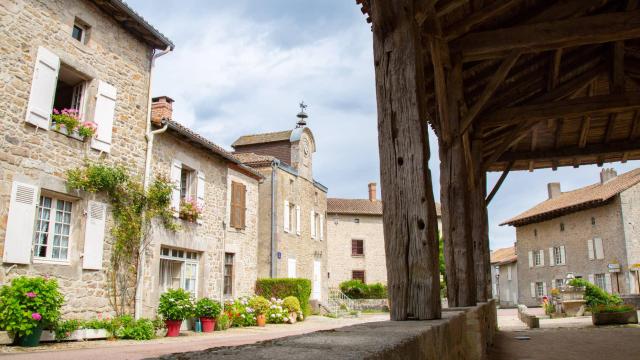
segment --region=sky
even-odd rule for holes
[[[174,119],[229,150],[231,144],[241,135],[290,129],[295,126],[300,100],[308,104],[308,125],[317,141],[317,151],[314,155],[314,178],[329,188],[329,197],[366,198],[368,182],[379,182],[376,104],[371,29],[353,0],[236,0],[232,1],[212,0],[127,0],[128,4],[176,44],[175,51],[158,59],[154,73],[152,96],[166,95],[174,99]],[[510,173],[489,207],[490,249],[511,246],[515,240],[515,228],[498,224],[547,199],[547,182],[561,182],[562,192],[598,182],[600,169],[594,165],[577,168]],[[435,135],[430,133],[431,155],[430,165],[434,181],[433,188],[436,201],[440,198],[438,149]],[[640,166],[640,161],[624,163],[605,164],[621,173]],[[489,191],[498,178],[500,173],[490,173],[488,177]]]

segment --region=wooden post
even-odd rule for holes
[[[417,0],[372,0],[371,5],[371,17],[373,22],[374,55],[376,82],[381,179],[384,210],[383,217],[391,320],[421,319],[436,319],[441,317],[441,309],[439,287],[437,223],[430,171],[427,164],[430,156],[427,130],[423,57],[423,50],[420,40],[420,31],[415,19],[417,3],[425,3]]]
[[[474,140],[472,143],[472,156],[474,160],[475,167],[474,171],[477,172],[477,180],[474,188],[471,189],[472,203],[472,234],[474,250],[474,258],[476,281],[476,300],[479,302],[485,302],[490,298],[491,290],[491,277],[488,222],[486,195],[486,173],[482,170],[482,140]]]
[[[452,134],[459,134],[461,127],[461,116],[459,106],[463,101],[462,74],[462,63],[460,57],[453,57],[450,71],[447,78],[448,114],[449,126],[452,136],[449,144],[444,143],[439,137],[441,168],[440,176],[441,186],[442,220],[447,281],[448,303],[450,307],[471,306],[476,304],[476,283],[473,252],[472,225],[471,211],[472,199],[467,183],[468,171],[466,165],[464,149],[461,136]]]

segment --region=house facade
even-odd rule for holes
[[[182,288],[192,293],[195,298],[207,297],[220,300],[253,294],[257,274],[258,204],[258,184],[263,178],[257,171],[248,167],[222,148],[180,124],[172,119],[173,100],[165,96],[154,98],[152,121],[158,133],[154,135],[152,176],[168,178],[174,185],[172,196],[172,206],[180,231],[168,231],[160,224],[154,225],[146,256],[145,277],[144,316],[155,317],[159,296],[168,289]],[[185,206],[190,207],[196,205],[201,212],[196,221],[191,221],[184,213]]]
[[[173,44],[121,1],[54,0],[48,1],[16,0],[0,4],[0,92],[3,102],[0,113],[0,251],[2,255],[1,284],[19,275],[56,277],[67,300],[62,311],[75,317],[90,317],[97,313],[110,311],[106,271],[109,261],[112,219],[105,196],[67,190],[65,171],[80,167],[88,160],[124,165],[133,173],[144,173],[151,62],[154,51],[173,48]],[[54,110],[72,109],[80,114],[81,121],[94,121],[97,125],[97,137],[85,140],[75,132],[69,134],[50,120]]]
[[[518,286],[517,257],[514,245],[511,247],[498,249],[490,253],[491,270],[492,297],[498,300],[498,304],[503,307],[510,307],[518,305]]]
[[[586,279],[610,293],[623,294],[638,294],[640,282],[639,274],[640,262],[640,232],[638,220],[640,215],[640,168],[618,176],[613,169],[603,169],[600,175],[600,182],[589,186],[562,193],[560,183],[548,184],[549,199],[503,223],[516,227],[516,241],[519,302],[528,305],[539,305],[543,296],[549,294],[551,289],[562,286],[568,273],[572,273],[576,277]]]
[[[327,296],[328,283],[327,274],[327,247],[326,230],[327,188],[314,180],[312,156],[316,149],[316,144],[311,129],[300,124],[295,129],[280,132],[242,136],[232,144],[235,151],[234,155],[247,165],[253,167],[265,177],[259,188],[258,277],[289,278],[306,278],[312,281],[312,290],[311,299],[321,303]]]
[[[383,209],[382,202],[377,199],[377,188],[376,183],[368,183],[368,199],[353,199],[331,198],[327,199],[327,223],[328,265],[329,287],[338,287],[340,283],[348,280],[357,279],[367,283],[387,283],[387,276],[383,224]],[[438,228],[441,228],[441,221],[440,206],[436,203],[436,211],[438,219]]]

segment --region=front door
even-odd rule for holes
[[[321,300],[321,261],[319,260],[314,260],[313,275],[313,281],[312,294],[311,298],[317,300]]]

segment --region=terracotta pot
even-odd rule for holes
[[[206,333],[214,331],[216,322],[214,318],[202,317],[200,317],[200,321],[202,325],[202,331]]]
[[[266,323],[266,316],[264,314],[260,314],[259,316],[258,314],[256,321],[257,319],[257,325],[260,327],[265,327]]]
[[[165,324],[167,329],[167,333],[166,336],[169,337],[175,337],[179,336],[180,330],[181,325],[183,320],[165,320]]]
[[[289,321],[291,324],[295,324],[297,321],[297,314],[296,312],[293,312],[289,313]]]

